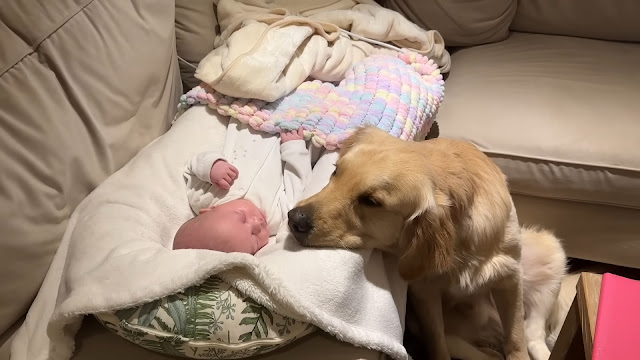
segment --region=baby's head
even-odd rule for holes
[[[254,254],[268,242],[269,236],[265,213],[250,201],[245,199],[238,199],[218,206],[214,206],[200,210],[200,214],[184,223],[177,232],[174,239],[174,249],[206,249],[224,252],[240,252]]]

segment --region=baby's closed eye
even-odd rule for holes
[[[244,224],[248,223],[247,222],[247,219],[246,214],[245,214],[241,211],[239,211],[235,212],[239,215],[240,221]]]

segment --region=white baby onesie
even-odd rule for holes
[[[222,153],[207,151],[195,155],[188,165],[184,174],[187,185],[187,196],[191,207],[196,214],[201,209],[242,198],[249,200],[266,213],[269,231],[271,236],[275,235],[282,222],[287,218],[287,213],[302,197],[304,189],[312,174],[310,155],[304,140],[293,140],[282,144],[278,136],[260,133],[232,118],[227,128],[225,143]],[[238,169],[239,175],[229,190],[223,190],[211,184],[210,171],[214,162],[220,159],[227,161]]]

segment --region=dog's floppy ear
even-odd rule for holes
[[[445,272],[453,264],[455,229],[449,208],[444,208],[431,213],[427,210],[410,221],[401,234],[401,244],[403,251],[399,261],[399,273],[406,280],[414,280],[427,273],[438,274]]]

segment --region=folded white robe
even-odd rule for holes
[[[227,254],[203,250],[170,250],[174,234],[182,223],[193,216],[185,195],[185,185],[182,173],[185,166],[196,153],[206,150],[220,151],[223,147],[226,120],[205,107],[194,107],[181,116],[170,131],[146,147],[124,167],[104,182],[79,205],[69,221],[69,225],[42,287],[12,345],[12,360],[68,360],[73,352],[73,339],[84,314],[113,310],[142,304],[184,289],[216,273],[235,284],[237,288],[278,313],[311,323],[345,341],[384,352],[396,359],[407,359],[407,354],[402,344],[406,294],[406,283],[399,278],[396,261],[376,251],[349,251],[338,249],[303,249],[289,236],[286,223],[277,236],[277,241],[255,256],[237,253]],[[310,184],[309,191],[317,191],[326,184],[330,175],[314,176],[320,182]]]
[[[355,40],[340,34],[341,29],[381,42],[392,42],[399,46],[416,51],[431,58],[439,65],[442,72],[448,72],[450,65],[450,58],[440,34],[434,30],[424,30],[394,11],[382,7],[372,0],[274,0],[220,0],[217,5],[217,15],[221,32],[215,42],[216,48],[199,63],[195,77],[210,85],[216,90],[228,96],[274,101],[288,94],[309,77],[325,81],[338,81],[344,78],[345,72],[368,55],[385,51],[390,51],[364,41]]]

